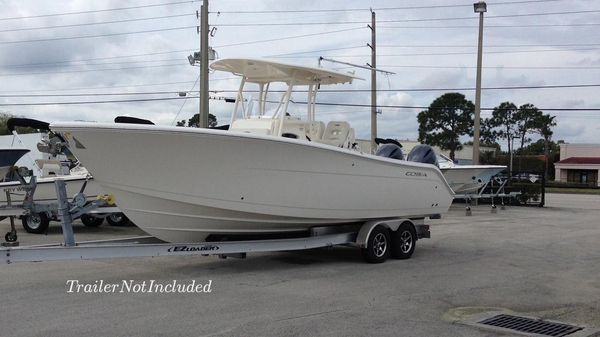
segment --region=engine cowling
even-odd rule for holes
[[[419,144],[412,149],[407,156],[407,160],[410,161],[430,164],[438,166],[438,161],[435,152],[431,146],[422,144]]]
[[[378,148],[375,155],[394,159],[400,160],[404,160],[404,156],[401,147],[395,144],[381,144]]]

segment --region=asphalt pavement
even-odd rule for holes
[[[247,259],[219,259],[215,257],[182,257],[136,258],[11,264],[0,266],[1,336],[247,336],[501,336],[499,332],[478,329],[458,322],[469,319],[471,314],[494,310],[518,313],[589,327],[600,327],[600,196],[547,195],[547,207],[509,207],[494,214],[484,205],[474,207],[472,216],[466,217],[462,206],[456,205],[440,220],[431,221],[432,239],[419,240],[414,256],[408,260],[392,260],[376,265],[364,263],[358,249],[346,247],[305,251],[249,254]],[[209,292],[182,293],[134,292],[84,292],[83,284],[89,288],[98,283],[119,285],[128,284],[210,284]],[[87,228],[79,224],[74,227],[78,240],[88,240],[143,235],[137,227],[109,227]],[[60,241],[60,225],[54,223],[48,235],[25,234],[19,224],[19,240],[25,245]],[[69,285],[76,281],[83,286],[80,292],[69,292]],[[6,220],[0,223],[2,234],[9,228]]]

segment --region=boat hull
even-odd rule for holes
[[[491,178],[505,169],[505,166],[491,165],[457,165],[455,166],[441,169],[448,183],[455,193],[460,194],[470,194],[475,193],[488,182],[489,182]]]
[[[453,197],[453,193],[438,168],[432,165],[393,160],[301,140],[272,137],[215,130],[135,125],[123,125],[80,123],[58,123],[51,126],[52,130],[63,133],[71,143],[71,149],[93,174],[103,191],[114,194],[121,210],[142,229],[152,235],[169,242],[204,241],[209,234],[246,234],[303,231],[315,226],[355,223],[372,219],[399,217],[420,217],[447,212]]]

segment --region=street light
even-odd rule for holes
[[[483,20],[484,14],[487,10],[487,6],[484,1],[480,1],[474,4],[474,12],[480,14],[479,21],[478,52],[477,59],[476,91],[475,104],[474,130],[473,149],[473,164],[477,165],[479,162],[480,124],[481,96],[481,82],[482,60],[483,34]]]

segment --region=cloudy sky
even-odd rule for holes
[[[178,99],[177,91],[197,92],[198,68],[188,65],[187,56],[199,47],[196,12],[202,1],[163,0],[50,1],[38,0],[0,0],[0,111],[49,121],[68,120],[112,121],[118,115],[138,116],[166,125],[191,117],[198,109],[198,99]],[[359,64],[370,62],[370,7],[375,10],[377,18],[377,67],[397,74],[378,77],[379,105],[427,106],[438,96],[449,91],[459,91],[474,101],[478,16],[473,12],[472,1],[459,0],[351,1],[211,0],[209,21],[214,30],[210,42],[220,57],[264,57],[285,62],[316,65],[319,56]],[[507,100],[519,105],[531,103],[542,109],[600,109],[599,85],[600,64],[600,20],[600,0],[489,0],[485,21],[483,87],[482,97],[482,108],[491,108]],[[555,138],[570,142],[600,142],[600,111],[544,111],[557,116]],[[380,136],[407,139],[417,138],[417,108],[384,108],[378,122]],[[370,137],[369,108],[341,106],[318,106],[321,120],[349,120],[360,138]],[[320,93],[318,102],[370,104],[370,92]],[[220,96],[231,96],[238,83],[229,73],[210,74],[210,90],[216,90]],[[326,67],[355,72],[356,76],[367,79],[331,89],[369,89],[370,72],[327,62]],[[211,112],[226,124],[232,105],[221,101],[211,101]],[[14,105],[18,104],[162,99],[168,100],[82,104]],[[568,88],[526,88],[542,86],[575,86]],[[292,111],[303,111],[304,105],[292,106]],[[482,117],[490,116],[490,111],[482,111]],[[299,94],[293,98],[300,101],[304,98]],[[509,89],[505,87],[526,87],[522,89]]]

